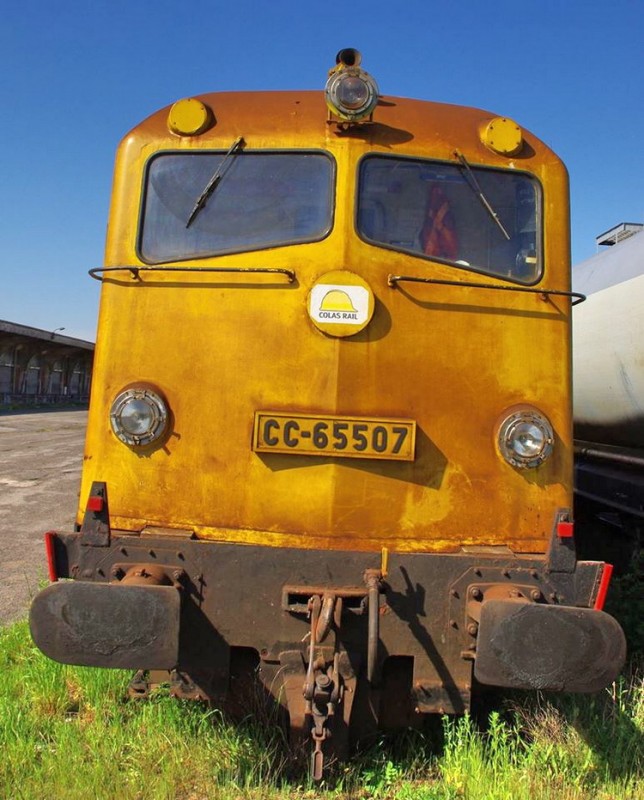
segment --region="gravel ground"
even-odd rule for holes
[[[0,576],[0,625],[24,616],[40,581],[48,577],[42,533],[49,530],[72,531],[78,499],[87,411],[71,410],[19,413],[0,413]]]

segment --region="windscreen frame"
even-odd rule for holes
[[[151,265],[172,263],[186,261],[201,261],[222,256],[318,242],[328,237],[334,228],[336,208],[337,176],[337,162],[330,152],[317,148],[291,148],[247,149],[234,155],[234,159],[261,157],[300,156],[321,156],[329,163],[329,168],[326,185],[328,189],[327,196],[328,201],[324,210],[325,224],[313,235],[296,238],[284,238],[263,242],[253,242],[246,246],[214,247],[200,253],[176,252],[155,258],[144,245],[146,216],[150,192],[150,174],[155,162],[164,157],[187,157],[220,156],[220,162],[213,163],[212,174],[227,154],[224,148],[211,148],[200,150],[183,150],[169,149],[157,151],[148,158],[143,168],[141,194],[136,234],[136,254],[142,263]],[[189,191],[192,202],[196,201],[204,186],[198,184],[191,187]],[[201,224],[198,218],[192,223],[185,225],[185,231],[193,228],[198,231]],[[186,207],[182,215],[187,223],[191,209]],[[211,176],[209,171],[203,173],[204,185]],[[212,194],[206,201],[206,206],[213,198]],[[215,196],[219,187],[213,192]]]
[[[472,164],[418,156],[373,152],[364,155],[357,164],[354,224],[357,237],[369,245],[413,257],[425,262],[436,262],[471,273],[499,279],[524,286],[534,286],[543,279],[545,271],[544,224],[544,191],[542,181],[533,172],[478,164]],[[401,165],[417,165],[421,167],[435,167],[461,173],[464,182],[469,179],[468,170],[474,174],[474,182],[470,184],[471,202],[482,219],[486,218],[490,233],[498,229],[499,242],[503,243],[502,227],[492,218],[496,211],[492,202],[492,208],[485,208],[485,187],[477,186],[477,178],[483,175],[507,176],[515,180],[528,180],[534,191],[534,238],[536,265],[533,273],[523,277],[488,268],[483,264],[468,263],[461,259],[425,253],[417,247],[398,245],[368,235],[361,224],[361,203],[363,199],[363,188],[365,164],[373,160],[396,162]],[[483,199],[478,193],[483,187]]]

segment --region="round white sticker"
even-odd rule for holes
[[[374,299],[370,288],[364,280],[354,273],[339,270],[321,276],[310,291],[308,309],[310,318],[319,329],[334,336],[350,336],[362,330],[370,321],[374,308]]]

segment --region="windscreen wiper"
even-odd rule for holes
[[[464,155],[458,151],[455,151],[454,154],[459,160],[465,171],[466,181],[472,190],[477,196],[488,213],[500,229],[504,236],[508,241],[512,238],[502,223],[499,217],[485,196],[471,168]]]
[[[234,142],[221,161],[215,172],[196,201],[193,207],[186,223],[188,229],[199,213],[205,206],[209,198],[213,193],[223,177],[232,162],[232,157],[244,147],[245,141],[241,135]]]

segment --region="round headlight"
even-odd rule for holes
[[[130,388],[117,395],[111,407],[110,414],[111,426],[116,436],[123,442],[129,445],[141,446],[150,444],[160,439],[166,430],[168,419],[168,410],[165,402],[159,394],[147,388]]]
[[[500,452],[507,462],[513,466],[524,469],[537,467],[551,455],[553,449],[554,432],[550,423],[545,416],[534,410],[525,409],[516,412],[507,417],[502,423],[499,430],[498,439]]]
[[[327,102],[333,113],[344,119],[351,120],[358,120],[370,115],[374,110],[378,101],[378,88],[376,82],[370,75],[358,68],[333,72],[326,84],[325,94]]]

